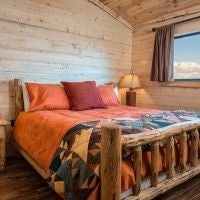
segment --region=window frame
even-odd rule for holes
[[[198,32],[194,32],[181,35],[175,36],[174,39],[178,39],[182,38],[196,35],[200,35],[200,31],[196,31]]]
[[[200,79],[175,79],[173,80],[175,81],[171,82],[160,83],[161,86],[179,87],[187,87],[200,88]],[[197,35],[200,35],[200,31],[196,31],[198,32],[194,32],[180,35],[174,37],[174,39],[180,39],[186,37]]]

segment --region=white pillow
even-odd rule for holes
[[[23,84],[22,87],[23,98],[24,104],[24,110],[25,112],[29,112],[30,110],[30,101],[28,93],[27,88],[25,84]]]
[[[117,97],[119,98],[119,94],[118,87],[116,85],[114,88],[114,91]]]

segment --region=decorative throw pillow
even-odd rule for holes
[[[27,90],[29,95],[30,105],[30,111],[47,110],[63,110],[68,109],[70,108],[69,103],[68,97],[67,97],[63,86],[55,84],[46,84],[30,83],[26,83]]]
[[[95,81],[86,81],[84,82],[62,82],[62,83],[64,86],[66,92],[69,99],[70,105],[72,110],[77,110],[77,111],[90,109],[99,108],[106,108],[106,106],[103,102],[101,97],[96,86],[96,85]]]
[[[98,87],[99,92],[103,101],[105,105],[110,106],[116,106],[120,104],[119,100],[115,93],[114,88],[112,84],[108,84],[110,85],[102,85]]]

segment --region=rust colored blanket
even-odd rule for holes
[[[48,170],[52,160],[53,160],[54,154],[56,150],[60,144],[67,131],[76,125],[84,122],[115,118],[116,117],[130,117],[135,118],[139,117],[144,114],[151,114],[160,112],[161,111],[150,109],[133,107],[121,106],[113,106],[106,109],[97,109],[81,111],[76,112],[68,110],[50,111],[45,111],[27,112],[29,113],[22,112],[19,116],[16,122],[14,130],[14,138],[19,145],[33,158],[42,169]]]

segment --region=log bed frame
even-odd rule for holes
[[[132,138],[126,139],[121,139],[121,131],[118,126],[112,125],[102,127],[102,135],[101,144],[102,148],[101,155],[101,166],[100,170],[101,176],[101,200],[116,200],[123,199],[127,200],[152,199],[157,196],[193,177],[200,173],[200,164],[199,160],[200,148],[199,136],[200,124],[200,120],[195,121],[192,121],[170,126],[169,127],[150,131],[136,135]],[[131,193],[125,196],[121,195],[121,152],[122,148],[129,148],[133,153],[133,158],[134,162],[133,167],[135,175],[136,183],[131,190]],[[151,174],[148,178],[150,181],[150,186],[142,191],[141,186],[142,180],[141,176],[142,156],[142,150],[141,146],[144,144],[151,144]],[[14,90],[15,116],[16,118],[23,109],[23,104],[22,87],[23,81],[19,79],[14,79]],[[166,175],[166,179],[160,181],[157,166],[157,162],[159,150],[159,142],[164,142],[166,149],[166,171],[164,172]],[[41,176],[46,180],[50,175],[50,174],[41,169],[39,165],[19,146],[15,144],[16,148],[20,153]],[[179,147],[180,155],[178,166],[175,170],[174,163],[175,159],[174,154],[174,138],[178,139],[180,148]],[[187,136],[190,135],[191,141],[191,145],[189,162],[186,164],[186,154]]]

